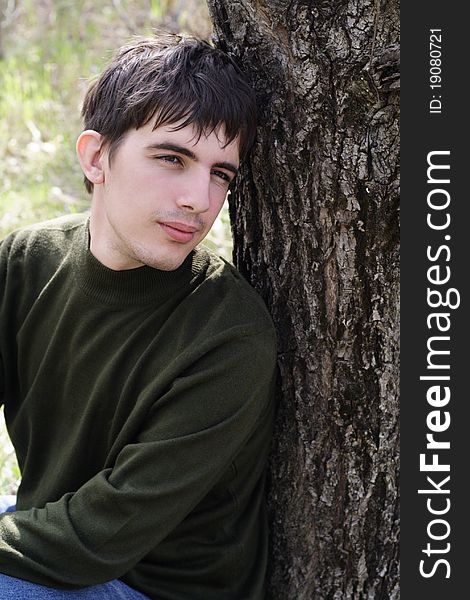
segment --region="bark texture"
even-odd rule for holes
[[[398,118],[398,0],[287,0],[209,0],[217,45],[234,54],[251,78],[259,96],[260,118],[257,143],[230,204],[237,266],[265,299],[278,330],[280,379],[279,408],[269,476],[269,502],[272,534],[268,597],[272,600],[398,599],[398,245],[399,141]]]

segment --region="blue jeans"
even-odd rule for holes
[[[23,580],[0,574],[0,598],[3,600],[148,600],[147,597],[118,580],[110,581],[106,583],[79,589],[80,590],[63,590],[51,588],[36,584]]]
[[[135,590],[118,580],[113,580],[105,583],[76,590],[62,590],[48,587],[12,577],[0,573],[0,599],[3,600],[149,600],[148,597]],[[0,512],[13,511],[16,500],[15,496],[0,496]]]

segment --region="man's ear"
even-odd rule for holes
[[[94,184],[99,184],[104,182],[104,171],[102,165],[103,156],[102,151],[102,135],[93,130],[84,130],[77,139],[76,147],[77,155],[82,169],[88,180]]]

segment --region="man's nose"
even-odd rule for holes
[[[188,177],[179,192],[177,202],[179,207],[197,213],[201,213],[207,211],[210,206],[210,173],[208,174],[201,172],[196,176]]]

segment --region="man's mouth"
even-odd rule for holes
[[[185,224],[186,223],[174,222],[159,222],[160,227],[173,239],[179,242],[184,243],[190,242],[194,237],[195,233],[200,229],[198,227]]]

